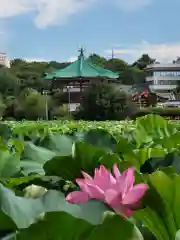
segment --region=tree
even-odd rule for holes
[[[2,95],[0,95],[0,117],[1,119],[4,115],[4,114],[6,107],[5,103],[4,103]]]
[[[15,93],[18,88],[18,80],[11,71],[8,70],[10,69],[5,68],[1,68],[0,71],[0,93],[2,93],[4,95]]]
[[[156,59],[152,59],[148,54],[143,54],[139,59],[132,64],[133,68],[135,66],[140,69],[142,70],[146,68],[147,66],[147,65],[155,63]]]
[[[103,57],[102,57],[99,55],[95,54],[91,54],[88,58],[89,61],[94,64],[101,67],[104,67],[107,60]]]
[[[138,69],[137,67],[133,67],[129,65],[124,61],[120,59],[115,58],[113,59],[109,59],[105,64],[105,68],[110,69],[108,70],[114,71],[119,73],[119,79],[121,83],[127,85],[131,85],[139,83],[143,83],[145,82],[145,78],[146,74],[143,70]]]
[[[68,109],[68,105],[66,104],[64,104],[60,106],[55,106],[52,110],[51,115],[52,113],[52,118],[59,119],[68,119],[70,118]]]
[[[180,57],[176,57],[178,58],[175,60],[173,60],[173,64],[179,64],[180,62]]]
[[[11,68],[0,67],[0,94],[1,96],[0,103],[2,111],[0,115],[3,115],[4,119],[13,118],[20,120],[24,118],[29,119],[35,119],[44,117],[45,113],[44,95],[42,97],[43,89],[47,89],[51,91],[50,86],[44,78],[44,74],[52,72],[52,71],[66,67],[70,63],[53,61],[47,62],[31,62],[21,59],[15,59],[11,61]],[[88,60],[94,64],[99,66],[119,73],[119,83],[127,85],[132,85],[142,83],[144,83],[146,74],[144,68],[149,63],[154,61],[147,54],[143,54],[141,58],[137,60],[134,66],[129,65],[129,64],[121,59],[115,58],[111,59],[107,59],[104,57],[94,53],[89,56]],[[56,89],[48,98],[50,102],[48,105],[51,116],[57,115],[63,118],[63,115],[67,115],[66,110],[62,105],[63,102],[67,104],[67,100],[64,95],[65,95],[61,89]],[[123,95],[119,92],[116,101],[110,88],[110,92],[105,94],[102,101],[98,100],[99,106],[105,106],[108,111],[112,110],[114,112],[110,113],[102,112],[98,118],[100,119],[103,115],[109,118],[113,119],[116,114],[120,114],[119,108],[119,103],[123,100],[118,98]],[[109,106],[113,101],[113,107]],[[114,110],[114,106],[116,106],[117,110]],[[101,112],[100,108],[98,112]]]
[[[64,93],[62,89],[56,89],[52,91],[52,95],[53,101],[55,106],[61,106],[63,102],[64,98]]]
[[[9,119],[14,118],[14,119],[16,118],[16,114],[15,112],[17,111],[19,104],[18,99],[14,96],[8,96],[4,98],[4,102],[6,107],[5,110],[3,117],[3,119]]]
[[[146,83],[146,79],[147,73],[143,70],[138,69],[140,68],[134,67],[132,69],[132,66],[129,70],[129,72],[131,75],[132,79],[131,83],[133,84],[131,85],[135,84],[139,84]]]
[[[56,69],[61,69],[69,65],[70,63],[67,62],[61,63],[54,61],[50,61],[49,64],[51,68]]]
[[[114,86],[109,84],[104,84],[100,83],[102,84],[94,84],[85,91],[82,100],[80,107],[74,115],[75,119],[94,120],[102,121],[105,120],[119,120],[124,119],[127,117],[126,112],[127,103],[128,103],[126,94],[125,93],[120,91],[119,89]]]
[[[155,93],[150,93],[147,98],[146,101],[147,101],[147,105],[148,107],[151,106],[156,106],[157,102],[157,94]]]
[[[180,85],[179,81],[177,81],[177,85],[175,89],[173,90],[172,91],[173,96],[174,95],[176,100],[180,100]]]
[[[26,118],[27,119],[32,120],[36,120],[39,118],[43,119],[44,117],[45,119],[46,111],[46,96],[41,95],[40,93],[34,90],[33,90],[26,95],[25,95],[24,99],[21,99],[20,104]],[[48,107],[50,107],[50,100],[49,98],[47,99],[48,103]]]
[[[113,59],[109,59],[105,64],[104,66],[106,66],[104,67],[112,71],[119,72],[120,72],[120,73],[128,68],[128,64],[124,61],[120,59],[114,58]]]

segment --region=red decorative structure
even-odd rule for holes
[[[135,101],[141,98],[142,97],[147,98],[148,97],[150,93],[148,89],[145,89],[141,92],[139,92],[132,97],[132,100]]]

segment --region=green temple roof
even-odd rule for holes
[[[103,77],[111,79],[117,79],[119,76],[119,74],[111,71],[92,64],[88,59],[85,59],[83,51],[83,49],[81,49],[80,52],[80,54],[77,60],[66,67],[62,69],[56,71],[52,73],[46,75],[45,79],[62,78],[78,78],[83,77],[81,78],[92,77]]]

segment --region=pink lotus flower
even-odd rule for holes
[[[116,164],[115,164],[113,168],[113,176],[102,164],[99,169],[96,168],[94,172],[94,178],[82,171],[82,175],[84,176],[84,179],[76,179],[76,181],[79,186],[81,190],[72,192],[66,196],[66,200],[70,203],[74,204],[86,202],[90,199],[95,199],[103,201],[107,204],[119,214],[127,217],[133,215],[133,209],[137,207],[141,199],[147,190],[149,185],[145,184],[138,184],[134,185],[135,180],[134,173],[134,168],[130,168],[125,171],[121,174]]]

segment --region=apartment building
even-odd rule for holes
[[[7,55],[5,54],[7,53],[0,52],[0,65],[5,67],[10,68],[10,60],[9,60]]]
[[[152,64],[147,66],[147,72],[148,76],[146,78],[146,82],[148,83],[151,90],[157,92],[169,92],[176,88],[179,82],[180,85],[180,61],[178,58],[178,60],[168,64],[156,63]]]

